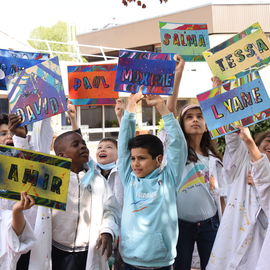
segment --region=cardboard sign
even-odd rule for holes
[[[12,74],[14,74],[24,69],[38,64],[45,60],[49,60],[49,54],[32,52],[15,51],[11,50],[0,49],[0,90],[7,90],[6,84],[5,81],[5,76]]]
[[[171,95],[173,90],[174,78],[176,63],[173,59],[174,54],[157,53],[149,52],[142,52],[134,51],[120,50],[119,55],[119,60],[117,70],[115,86],[115,91],[118,91],[135,93],[139,91],[140,86],[144,86],[143,89],[143,93],[146,94]]]
[[[270,117],[270,101],[258,72],[254,72],[229,83],[223,85],[201,94],[197,95],[207,126],[212,138],[216,138],[235,131],[238,130],[235,126],[248,126],[260,121],[264,120]]]
[[[8,89],[8,95],[11,113],[21,114],[22,120],[21,126],[41,120],[63,112],[67,110],[66,99],[62,82],[61,73],[59,65],[58,57],[56,57],[32,67],[31,67],[13,75],[6,76],[6,82]]]
[[[203,54],[214,76],[218,76],[221,80],[232,79],[238,78],[249,73],[262,68],[270,62],[270,44],[268,39],[262,30],[259,24],[255,23],[245,30],[226,41],[217,46],[206,51]]]
[[[114,91],[114,87],[116,74],[117,64],[107,64],[105,65],[88,65],[72,66],[68,66],[69,98],[72,104],[79,106],[86,105],[110,105],[115,104],[115,101],[118,97],[118,93]]]
[[[25,191],[34,198],[36,204],[65,211],[66,207],[67,197],[70,173],[71,160],[41,153],[16,148],[8,146],[0,146],[0,197],[9,199],[20,200],[20,192]]]
[[[196,61],[206,61],[201,53],[210,48],[208,34],[207,24],[187,24],[175,23],[159,22],[162,50],[163,53],[175,53],[179,54],[183,57],[185,61]]]

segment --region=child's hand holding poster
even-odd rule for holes
[[[28,68],[14,75],[10,75],[6,77],[6,82],[8,89],[8,95],[11,113],[21,114],[22,120],[21,126],[41,120],[63,112],[67,110],[66,99],[62,82],[61,73],[57,56],[38,65]]]
[[[233,79],[238,78],[246,74],[251,72],[262,68],[270,62],[270,43],[268,39],[262,30],[259,24],[255,23],[245,30],[226,41],[222,43],[217,46],[206,51],[203,54],[214,76],[218,77],[223,81],[229,79]]]
[[[115,101],[118,97],[118,92],[114,92],[114,87],[116,74],[117,64],[107,64],[105,65],[88,65],[72,66],[68,66],[69,97],[71,103],[78,106],[87,105],[108,105],[115,104]]]
[[[208,34],[207,24],[187,24],[175,23],[159,22],[160,29],[162,52],[165,53],[176,53],[182,56],[186,62],[189,61],[206,61],[201,53],[210,48]]]
[[[143,94],[171,95],[173,90],[175,69],[177,63],[173,59],[174,54],[157,53],[149,52],[142,52],[134,51],[120,50],[119,55],[119,60],[117,70],[115,86],[115,91],[118,91],[135,93],[139,91],[140,86],[144,86],[143,89]]]
[[[45,154],[27,150],[19,149],[8,146],[0,146],[0,166],[1,170],[0,185],[0,196],[9,199],[20,200],[20,192],[25,191],[34,198],[36,204],[61,210],[65,210],[66,208],[67,197],[70,175],[71,160],[64,158]]]
[[[224,84],[204,93],[197,95],[207,126],[212,138],[216,138],[235,131],[238,130],[236,126],[248,126],[260,121],[264,120],[270,117],[270,101],[258,72],[254,72],[229,83]]]

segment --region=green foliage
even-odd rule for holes
[[[37,39],[53,41],[64,42],[68,42],[68,24],[65,22],[58,21],[54,26],[48,27],[40,26],[36,28],[31,32],[30,37],[32,39]],[[50,43],[51,50],[53,51],[70,52],[74,52],[74,46],[63,44],[58,44]],[[48,47],[45,42],[41,42],[35,41],[30,40],[29,43],[32,47],[38,50],[48,50]],[[65,54],[53,54],[58,56],[60,60],[72,61],[76,58]]]

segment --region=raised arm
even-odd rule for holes
[[[119,124],[119,126],[124,112],[125,108],[124,100],[119,98],[119,99],[116,100],[115,111],[116,116]]]
[[[73,131],[75,131],[79,129],[78,122],[77,124],[76,110],[75,105],[71,104],[68,104],[68,111],[67,111],[70,121],[72,128]]]

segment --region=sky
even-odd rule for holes
[[[148,6],[144,10],[133,2],[127,8],[122,4],[122,0],[48,0],[44,1],[38,0],[13,0],[11,5],[11,1],[2,1],[1,6],[2,11],[1,16],[0,30],[20,40],[25,41],[29,36],[31,32],[35,27],[42,26],[50,26],[61,20],[76,25],[79,32],[88,32],[94,29],[101,28],[110,23],[120,24],[124,24],[149,18],[172,13],[191,8],[212,3],[247,3],[270,2],[268,1],[251,1],[247,0],[245,1],[217,0],[213,1],[209,0],[170,0],[165,4],[160,4],[160,0],[140,0]]]

